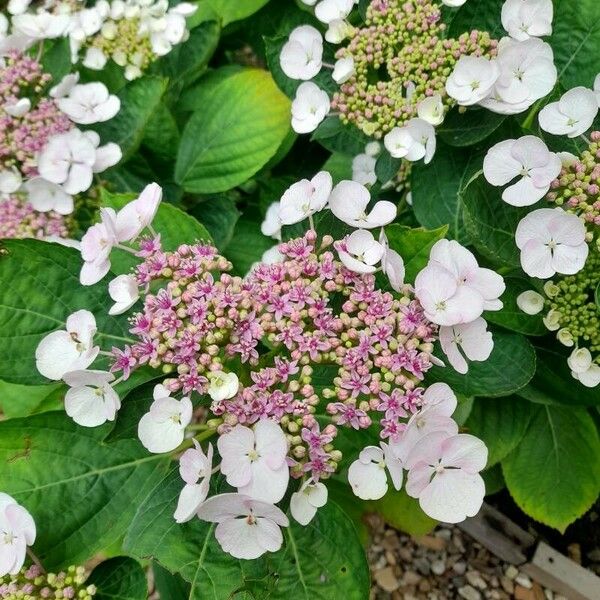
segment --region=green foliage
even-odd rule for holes
[[[515,450],[504,459],[502,467],[507,486],[512,496],[521,509],[538,521],[564,532],[565,528],[589,509],[600,493],[600,443],[596,426],[586,410],[571,407],[539,406],[535,410],[525,435]]]
[[[481,108],[477,109],[471,109],[464,112],[457,108],[455,108],[448,113],[443,122],[436,131],[442,141],[451,146],[460,147],[471,146],[483,140],[493,133],[503,122],[506,117]]]
[[[388,239],[390,247],[396,251],[403,257],[405,265],[406,273],[405,279],[409,282],[413,282],[418,272],[426,266],[431,248],[436,242],[444,237],[447,231],[447,225],[434,230],[426,230],[422,228],[414,229],[396,224],[392,224],[385,229]]]
[[[493,332],[494,348],[489,358],[484,362],[470,362],[468,374],[460,375],[450,366],[440,367],[434,366],[428,373],[428,377],[433,380],[447,382],[456,393],[466,396],[486,396],[493,397],[509,395],[516,392],[525,386],[531,380],[535,373],[536,361],[535,351],[527,339],[521,335],[497,330]]]
[[[506,290],[501,297],[504,307],[499,311],[491,311],[486,314],[486,319],[490,322],[505,327],[505,328],[525,335],[538,336],[547,334],[547,330],[543,322],[543,314],[529,315],[520,310],[517,304],[517,298],[522,292],[533,289],[532,284],[522,277],[505,277]]]
[[[258,69],[245,69],[223,80],[206,94],[202,107],[193,113],[183,131],[175,168],[175,180],[188,191],[198,193],[210,193],[228,190],[242,183],[257,172],[274,155],[289,131],[289,113],[290,103],[276,87],[269,74]]]
[[[418,500],[410,497],[403,488],[399,491],[390,488],[384,497],[377,501],[369,503],[369,508],[381,515],[389,525],[413,536],[423,535],[430,532],[437,525],[437,521],[429,517],[421,510]]]
[[[86,561],[96,552],[119,540],[130,522],[140,501],[164,475],[165,459],[159,455],[149,455],[139,442],[126,440],[107,447],[102,441],[110,426],[91,428],[79,427],[62,412],[38,415],[24,419],[12,419],[0,423],[0,468],[2,472],[2,491],[11,495],[34,515],[39,526],[35,549],[37,554],[50,569]]]
[[[264,6],[270,0],[244,0],[240,2],[232,0],[203,0],[199,5],[199,9],[189,20],[192,27],[204,20],[217,18],[223,27],[230,23],[244,19],[250,16]]]
[[[56,383],[44,385],[21,385],[4,381],[0,381],[0,409],[6,418],[11,418],[27,416],[36,412],[47,402],[54,392],[62,388],[61,383]]]
[[[530,403],[516,396],[501,398],[479,398],[475,400],[471,413],[465,424],[468,432],[482,439],[488,448],[489,453],[488,457],[487,468],[494,466],[501,461],[516,448],[523,438],[535,409]]]
[[[97,600],[146,600],[148,596],[148,589],[145,572],[136,560],[126,557],[115,557],[99,564],[92,572],[86,583],[95,585],[98,591],[94,597]]]
[[[171,572],[178,573],[191,584],[190,599],[227,598],[236,593],[256,589],[270,589],[269,599],[295,598],[328,600],[338,594],[345,594],[349,598],[361,599],[368,595],[369,577],[365,556],[352,524],[341,510],[330,501],[306,528],[293,522],[284,530],[285,544],[281,550],[255,561],[239,561],[222,553],[214,536],[215,525],[197,520],[181,525],[176,524],[172,516],[182,484],[179,474],[174,470],[157,485],[140,506],[130,526],[125,542],[127,551],[141,557],[152,557]]]
[[[131,82],[119,91],[118,96],[121,102],[120,112],[110,120],[95,126],[103,143],[114,142],[119,145],[123,154],[123,162],[132,156],[142,142],[145,130],[155,113],[159,108],[168,83],[165,78],[148,76]]]
[[[105,281],[93,286],[83,287],[79,284],[80,256],[76,250],[55,244],[33,240],[5,240],[3,244],[4,251],[0,258],[0,280],[13,282],[11,286],[0,286],[0,339],[5,355],[0,364],[0,377],[8,382],[27,385],[38,385],[48,383],[47,379],[38,373],[35,364],[35,349],[43,337],[52,331],[63,328],[68,315],[80,309],[87,309],[96,316],[98,331],[96,338],[100,345],[108,346],[128,339],[128,325],[125,318],[110,317],[107,313],[108,302]]]

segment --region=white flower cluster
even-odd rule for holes
[[[198,7],[188,2],[182,2],[170,8],[168,0],[99,0],[89,8],[82,0],[57,2],[48,0],[39,7],[32,10],[30,0],[10,0],[8,10],[12,15],[12,31],[8,35],[8,22],[4,28],[0,27],[0,50],[14,48],[25,50],[36,42],[63,37],[69,37],[72,63],[78,62],[83,52],[83,65],[91,69],[101,70],[110,58],[125,69],[125,77],[130,80],[139,77],[149,58],[145,52],[144,42],[149,43],[149,50],[156,58],[168,54],[172,48],[188,39],[189,35],[186,24],[186,18],[195,12]],[[126,42],[125,47],[115,41]]]

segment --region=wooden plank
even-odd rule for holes
[[[573,600],[600,600],[600,578],[590,571],[579,565],[543,542],[539,542],[531,562],[521,567],[522,571],[526,573],[542,585]]]
[[[500,558],[505,561],[515,565],[521,565],[527,562],[535,544],[535,537],[525,531],[493,507],[484,503],[479,513],[475,516],[459,524],[460,528]]]

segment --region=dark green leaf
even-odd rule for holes
[[[504,327],[510,330],[527,335],[539,336],[547,334],[547,329],[543,323],[543,314],[529,315],[520,310],[517,304],[517,298],[521,293],[532,289],[532,285],[525,279],[520,277],[505,277],[506,289],[501,298],[504,305],[501,311],[491,311],[486,314],[486,319],[490,322]]]
[[[437,128],[436,132],[442,141],[451,146],[461,147],[470,146],[483,140],[495,131],[502,123],[506,117],[484,109],[472,109],[462,113],[457,107],[447,114],[442,124]]]
[[[149,491],[164,475],[165,459],[158,455],[149,455],[138,441],[122,441],[106,447],[102,441],[111,425],[88,429],[78,426],[63,413],[47,413],[23,419],[12,419],[0,423],[0,467],[2,474],[2,491],[11,495],[32,514],[38,525],[38,535],[35,545],[35,552],[49,569],[84,562],[100,550],[119,540],[133,517],[136,507]]]
[[[189,600],[190,596],[190,584],[177,575],[171,573],[157,562],[155,560],[152,565],[155,587],[159,594],[160,600]]]
[[[172,113],[163,101],[156,108],[155,112],[151,116],[143,133],[142,145],[161,159],[170,162],[175,159],[180,139],[180,133],[175,119]]]
[[[226,248],[233,238],[235,227],[241,214],[236,207],[235,203],[232,199],[225,196],[219,196],[202,202],[194,206],[189,212],[199,220],[207,229],[219,250],[222,251]]]
[[[532,405],[525,400],[515,396],[503,398],[479,398],[475,400],[472,411],[465,425],[468,432],[482,439],[488,448],[488,457],[487,468],[491,467],[504,459],[509,453],[513,451],[520,442],[526,431],[533,412]]]
[[[188,191],[198,193],[212,193],[228,190],[244,182],[258,171],[274,156],[290,129],[289,100],[279,91],[268,73],[258,69],[245,69],[223,80],[207,94],[205,105],[193,114],[183,132],[175,169],[175,180]]]
[[[86,583],[95,585],[98,591],[94,596],[95,600],[148,600],[148,589],[145,572],[136,560],[126,557],[115,557],[99,564],[92,572]]]
[[[61,383],[42,385],[22,385],[0,381],[0,409],[6,418],[24,417],[39,411],[45,400],[54,392],[62,388]]]
[[[469,372],[464,375],[457,373],[451,366],[441,367],[434,366],[428,373],[427,377],[433,380],[446,382],[457,393],[467,396],[488,396],[493,397],[509,395],[524,387],[532,378],[535,372],[536,363],[534,349],[524,336],[502,331],[493,331],[494,348],[489,358],[483,362],[469,362]]]
[[[351,124],[345,125],[336,117],[327,117],[321,124],[312,135],[311,140],[317,141],[328,150],[332,152],[340,152],[355,155],[362,153],[370,140],[363,132]]]
[[[95,126],[103,142],[114,142],[119,145],[123,154],[123,160],[127,160],[137,149],[142,141],[145,129],[158,108],[167,86],[167,80],[163,78],[146,76],[130,83],[121,90],[118,95],[121,101],[121,107],[119,112],[113,119]]]
[[[402,160],[393,158],[387,151],[382,151],[376,162],[375,171],[378,181],[384,184],[393,179],[398,173]]]
[[[45,49],[41,62],[44,72],[48,73],[52,75],[51,85],[57,85],[65,75],[69,73],[72,67],[70,46],[68,38],[61,38],[56,40],[48,41],[45,44],[51,44],[50,48]]]
[[[380,514],[389,525],[413,536],[423,535],[429,532],[437,525],[437,521],[427,516],[420,507],[417,499],[408,496],[403,488],[397,492],[391,487],[384,497],[378,501],[369,503],[369,506],[375,511]]]
[[[402,257],[405,263],[406,273],[405,279],[409,282],[413,282],[418,272],[424,268],[428,262],[430,250],[435,243],[444,237],[447,231],[447,226],[439,227],[438,229],[428,230],[421,228],[414,229],[396,224],[386,226],[385,231],[391,248],[398,252]]]
[[[512,496],[521,509],[536,520],[564,532],[567,526],[587,511],[596,500],[600,492],[600,442],[594,421],[584,409],[569,407],[539,406],[534,413],[524,437],[519,445],[502,463],[502,467],[507,486]]]
[[[501,23],[501,10],[504,0],[469,0],[459,8],[452,20],[449,30],[449,36],[454,37],[458,37],[462,34],[475,29],[489,32],[491,36],[499,39],[506,35]]]
[[[234,232],[234,236],[225,250],[225,256],[233,263],[236,273],[243,275],[247,273],[252,264],[261,260],[261,258],[264,252],[276,245],[276,241],[263,235],[260,231],[260,223],[252,220],[246,217],[242,217],[237,223]]]

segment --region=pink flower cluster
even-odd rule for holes
[[[208,373],[231,369],[238,374],[241,384],[235,397],[212,402],[211,412],[222,419],[221,434],[237,424],[252,424],[265,417],[280,423],[289,434],[295,476],[309,471],[316,480],[334,470],[339,455],[332,445],[337,425],[359,429],[371,426],[369,411],[381,411],[381,438],[397,438],[404,426],[401,421],[419,408],[423,391],[419,384],[431,364],[431,353],[438,328],[427,320],[408,286],[398,298],[376,287],[376,276],[355,273],[345,268],[330,251],[331,239],[327,238],[317,247],[315,231],[309,231],[302,237],[280,245],[283,262],[259,265],[244,279],[226,273],[232,267],[211,245],[182,245],[174,252],[163,252],[159,238],[143,239],[138,255],[145,260],[134,271],[138,284],[146,292],[143,310],[131,318],[131,331],[140,341],[123,349],[115,348],[113,369],[126,378],[139,365],[147,364],[172,375],[163,382],[171,392],[206,394],[209,387]],[[327,399],[328,426],[321,430],[314,413],[321,396]],[[167,282],[158,290],[150,284],[158,279]]]
[[[547,196],[548,200],[583,218],[586,222],[600,227],[600,131],[593,131],[590,135],[590,145],[581,155],[570,163],[564,166],[559,176],[551,185],[551,190]]]
[[[41,212],[34,210],[30,203],[23,202],[15,196],[11,196],[0,201],[0,238],[45,238],[49,236],[54,236],[64,238],[68,237],[69,229],[68,218],[53,211]]]
[[[45,145],[51,136],[68,131],[73,127],[71,120],[57,108],[55,100],[43,97],[35,105],[35,98],[42,93],[50,81],[51,76],[43,72],[40,63],[28,56],[13,50],[8,53],[4,66],[0,68],[0,170],[4,168],[17,167],[24,176],[33,176],[37,174],[36,155]],[[32,102],[31,108],[24,114],[11,114],[11,109],[20,99],[29,98]]]

